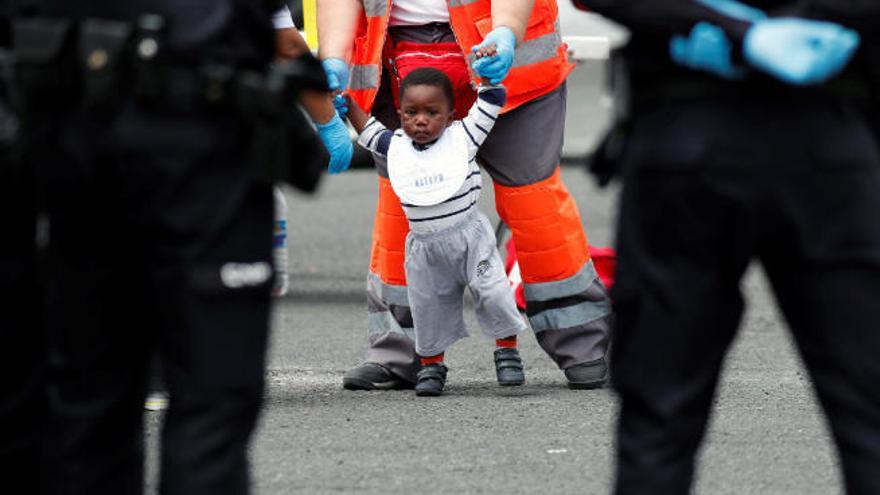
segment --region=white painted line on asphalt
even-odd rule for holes
[[[340,386],[342,373],[318,368],[293,368],[295,369],[275,370],[270,370],[268,377],[269,384],[273,386],[312,387]]]

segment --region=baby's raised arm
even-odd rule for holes
[[[461,123],[469,138],[468,146],[469,150],[469,158],[475,156],[478,150],[492,129],[506,101],[506,89],[500,85],[486,85],[485,83],[478,88],[478,97],[466,116]]]

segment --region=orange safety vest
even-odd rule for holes
[[[517,45],[514,62],[510,72],[503,83],[507,89],[507,103],[502,112],[506,112],[556,89],[566,78],[574,66],[568,61],[567,46],[562,40],[558,20],[558,8],[556,0],[535,0],[523,41]],[[392,0],[362,0],[364,14],[359,24],[352,53],[349,92],[356,103],[367,112],[371,110],[381,82],[382,56],[389,22]],[[448,0],[451,27],[462,50],[472,61],[471,48],[480,43],[492,29],[491,0]],[[474,85],[479,84],[479,77],[471,70]]]

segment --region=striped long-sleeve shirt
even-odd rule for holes
[[[413,231],[432,232],[446,229],[454,224],[475,208],[482,186],[482,181],[476,158],[477,152],[491,130],[506,100],[506,92],[502,86],[481,86],[478,91],[478,97],[465,118],[454,123],[453,126],[461,126],[467,136],[469,171],[467,178],[457,192],[444,202],[429,206],[419,206],[401,203]],[[387,155],[393,139],[404,138],[403,130],[399,129],[391,131],[374,118],[370,118],[359,137],[358,143],[373,153],[377,167],[383,175],[387,176]],[[450,132],[450,128],[443,132]]]

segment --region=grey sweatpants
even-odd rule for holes
[[[463,316],[463,293],[465,286],[469,289],[474,301],[478,321],[484,333],[494,339],[509,337],[528,328],[517,308],[496,243],[495,236],[488,218],[475,208],[461,222],[450,228],[437,232],[411,231],[406,240],[405,266],[408,296],[414,323],[416,352],[422,356],[433,356],[445,352],[452,344],[468,335]]]

